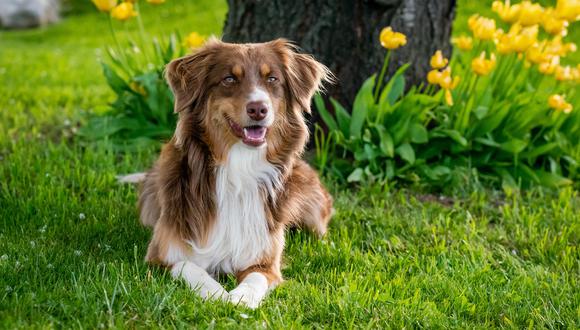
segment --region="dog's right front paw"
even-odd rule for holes
[[[243,283],[229,293],[229,302],[230,302],[236,305],[242,305],[247,307],[251,309],[256,309],[260,304],[262,299],[255,291],[252,287],[244,283]]]

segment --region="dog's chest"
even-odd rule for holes
[[[216,221],[208,237],[207,245],[200,247],[193,245],[193,261],[210,273],[234,273],[245,269],[253,265],[261,259],[268,250],[272,248],[272,243],[265,211],[264,194],[269,193],[274,194],[279,178],[279,173],[274,166],[265,160],[265,148],[251,148],[241,144],[236,144],[231,149],[226,163],[218,167],[216,173],[216,194],[217,214]]]

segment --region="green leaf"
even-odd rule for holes
[[[111,88],[116,94],[121,94],[125,91],[130,91],[130,88],[126,82],[106,63],[101,63],[103,69],[103,73],[105,77],[108,84]]]
[[[545,154],[549,152],[555,148],[558,147],[558,143],[554,142],[550,143],[547,143],[541,146],[535,147],[531,150],[527,152],[521,154],[522,157],[527,158],[535,158],[541,155]]]
[[[391,158],[394,157],[394,145],[392,136],[390,135],[382,125],[378,125],[377,129],[379,133],[380,143],[379,147],[384,154],[385,155]]]
[[[415,153],[413,147],[408,143],[402,143],[396,150],[397,154],[404,160],[410,164],[413,164],[415,161]]]
[[[509,113],[511,105],[508,103],[501,106],[500,105],[498,109],[494,109],[491,114],[480,120],[474,127],[473,136],[483,136],[491,132],[497,128],[503,121]]]
[[[382,103],[387,102],[391,105],[393,105],[398,97],[399,97],[404,90],[405,81],[403,75],[406,70],[410,65],[408,62],[400,67],[393,75],[383,89],[379,98],[379,104],[384,104]],[[398,78],[402,78],[402,81],[398,80]]]
[[[441,130],[441,132],[445,135],[449,137],[458,143],[462,146],[465,147],[468,145],[468,142],[466,138],[461,135],[462,134],[455,130],[444,129],[446,130]]]
[[[347,182],[358,182],[362,181],[363,175],[364,174],[363,169],[359,168],[356,168],[347,178]]]
[[[397,76],[392,78],[394,81],[393,85],[391,89],[388,94],[387,99],[390,105],[393,105],[397,99],[401,96],[404,91],[405,87],[405,80],[403,76]]]
[[[517,154],[524,150],[528,144],[528,142],[526,141],[521,140],[513,138],[508,141],[500,144],[500,149],[509,152],[513,154]]]
[[[314,102],[318,112],[320,115],[323,121],[326,125],[331,131],[338,130],[338,126],[332,115],[327,110],[322,97],[319,93],[314,96]]]
[[[332,103],[334,110],[336,119],[339,127],[341,131],[345,137],[350,137],[350,128],[351,116],[341,104],[336,100],[334,98],[330,98],[330,102]]]
[[[424,143],[428,142],[428,133],[425,127],[419,123],[412,123],[409,128],[410,138],[413,143],[421,144]]]
[[[557,174],[551,173],[544,171],[540,170],[536,170],[534,171],[539,179],[541,184],[545,186],[557,188],[570,185],[574,182],[572,180],[565,178]]]
[[[350,137],[360,138],[363,125],[366,120],[369,109],[373,107],[374,105],[373,93],[372,92],[374,84],[375,79],[375,75],[373,75],[364,82],[356,97],[354,102],[353,107],[352,119],[350,125]]]
[[[473,111],[474,114],[477,119],[480,120],[486,116],[489,111],[489,107],[479,105],[481,106],[477,106]]]

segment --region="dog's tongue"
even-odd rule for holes
[[[243,128],[244,136],[243,142],[247,144],[254,145],[261,145],[265,140],[266,131],[267,131],[266,127],[258,126],[249,126],[251,127],[247,127]]]

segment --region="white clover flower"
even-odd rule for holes
[[[80,256],[82,253],[83,252],[79,250],[75,250],[74,253],[75,256]]]
[[[82,220],[84,220],[86,217],[84,213],[80,213],[79,215],[79,219]]]

